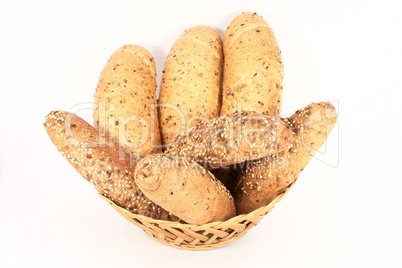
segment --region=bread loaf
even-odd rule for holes
[[[135,45],[125,45],[118,49],[109,59],[103,69],[98,82],[95,95],[94,116],[95,127],[105,134],[110,142],[110,146],[114,144],[120,147],[134,159],[138,159],[142,156],[161,151],[160,144],[160,134],[157,114],[155,89],[156,91],[156,69],[154,60],[151,54],[145,48]]]
[[[206,123],[201,123],[198,127],[188,130],[182,135],[177,137],[176,141],[171,147],[167,148],[166,153],[176,154],[196,161],[208,169],[212,169],[233,164],[260,158],[285,150],[294,138],[292,130],[278,117],[274,117],[268,116],[251,111],[243,111],[215,118]]]
[[[190,224],[202,225],[209,222],[224,221],[236,215],[233,199],[228,190],[208,171],[195,162],[176,155],[155,154],[144,158],[139,161],[135,171],[135,180],[140,189],[154,202],[186,222]]]
[[[223,62],[222,41],[218,33],[209,27],[205,26],[197,26],[187,30],[180,36],[171,49],[167,58],[161,83],[159,103],[159,120],[161,127],[161,133],[163,144],[167,146],[174,141],[174,139],[188,128],[196,126],[201,122],[206,121],[215,117],[219,116],[221,101],[221,87],[223,67]]]
[[[117,148],[111,148],[104,144],[99,143],[99,135],[97,130],[82,119],[76,115],[66,112],[60,111],[50,112],[46,119],[45,127],[51,140],[59,151],[76,170],[88,181],[95,187],[98,192],[112,201],[117,205],[122,207],[133,213],[142,215],[157,219],[178,221],[178,218],[172,215],[149,200],[141,191],[135,183],[133,170],[136,163],[130,163],[130,159],[126,157],[119,159],[119,153]]]
[[[275,197],[281,193],[298,178],[300,173],[312,158],[317,150],[322,146],[333,127],[336,122],[337,116],[335,107],[328,102],[322,102],[318,103],[313,103],[298,111],[286,120],[296,134],[296,137],[289,149],[268,157],[253,162],[241,172],[236,186],[235,197],[237,210],[239,214],[246,214],[262,206],[268,205]]]
[[[224,58],[224,73],[223,86],[222,105],[220,115],[230,114],[237,110],[253,110],[261,113],[266,112],[270,115],[275,116],[280,114],[281,108],[281,101],[283,81],[283,65],[280,50],[273,32],[264,19],[255,13],[251,13],[245,12],[234,18],[229,25],[225,33],[223,42]]]

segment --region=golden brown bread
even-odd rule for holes
[[[142,156],[161,151],[160,146],[160,136],[158,120],[156,110],[156,97],[155,93],[156,85],[156,69],[154,60],[151,54],[145,48],[135,45],[124,45],[115,52],[109,59],[103,69],[98,82],[95,95],[94,116],[95,127],[103,132],[111,142],[109,143],[112,147],[113,144],[120,145],[122,149],[134,159],[138,159]]]
[[[186,222],[192,224],[202,225],[209,222],[224,221],[236,215],[234,201],[230,193],[219,180],[218,180],[208,171],[195,162],[176,155],[155,154],[145,157],[139,161],[135,171],[135,180],[140,189],[154,202]]]
[[[251,111],[243,111],[215,118],[206,123],[202,123],[197,127],[187,130],[184,134],[177,137],[175,142],[171,147],[167,148],[166,153],[176,154],[194,160],[208,169],[212,169],[233,164],[265,157],[285,149],[294,140],[294,134],[287,124],[278,117],[273,117]]]
[[[230,114],[237,110],[253,110],[261,113],[266,112],[270,115],[279,115],[281,110],[281,101],[283,81],[283,65],[280,50],[273,32],[264,19],[255,13],[245,12],[234,18],[229,25],[225,33],[223,42],[224,58],[224,73],[223,84],[222,105],[220,115]]]
[[[119,152],[117,148],[111,148],[106,145],[99,142],[99,134],[97,130],[78,116],[71,113],[60,111],[54,111],[47,116],[45,126],[50,138],[59,151],[80,174],[95,187],[98,192],[112,201],[116,204],[134,213],[150,217],[155,219],[172,220],[178,221],[178,219],[149,200],[139,189],[135,183],[133,169],[136,163],[130,163],[129,157],[124,157],[119,159]]]
[[[167,146],[180,134],[188,128],[195,126],[203,121],[207,121],[219,115],[221,103],[221,87],[223,67],[223,62],[222,41],[218,33],[209,27],[205,26],[198,26],[187,30],[180,36],[171,49],[167,58],[164,69],[160,91],[159,106],[159,119],[163,144]]]
[[[240,175],[236,186],[235,195],[236,205],[238,214],[246,214],[262,206],[268,205],[271,201],[297,179],[300,173],[312,158],[317,150],[322,146],[336,122],[337,116],[336,111],[334,106],[328,102],[322,102],[318,103],[313,103],[296,112],[286,121],[296,134],[296,137],[290,148],[279,153],[253,162],[243,170]]]

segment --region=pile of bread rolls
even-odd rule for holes
[[[80,174],[95,187],[98,192],[119,206],[133,213],[161,220],[176,221],[199,225],[211,222],[227,220],[239,214],[245,214],[268,204],[291,185],[326,139],[337,119],[335,108],[328,102],[313,103],[297,111],[291,117],[281,117],[283,81],[283,65],[280,50],[273,32],[264,19],[255,13],[242,13],[231,21],[222,40],[217,32],[206,26],[198,26],[185,31],[177,40],[168,54],[163,73],[159,100],[156,95],[156,68],[154,58],[145,48],[135,45],[124,45],[115,52],[107,62],[101,74],[96,88],[94,110],[94,127],[73,113],[55,110],[47,116],[45,126],[50,138],[59,151]]]

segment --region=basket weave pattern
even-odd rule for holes
[[[284,197],[293,184],[288,189],[279,195],[268,205],[257,209],[247,214],[238,215],[224,222],[214,222],[201,225],[195,225],[169,221],[157,220],[144,216],[132,213],[117,205],[105,197],[100,195],[104,199],[117,211],[128,220],[145,231],[148,236],[164,244],[182,249],[193,250],[206,250],[218,248],[234,242],[242,237],[253,227],[258,224],[263,217]]]

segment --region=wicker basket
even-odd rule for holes
[[[117,211],[128,220],[142,229],[152,238],[164,244],[181,249],[194,250],[208,250],[218,248],[234,242],[242,237],[253,227],[258,224],[263,217],[283,198],[294,184],[294,183],[278,196],[268,205],[257,209],[247,214],[238,215],[224,222],[214,222],[201,225],[194,225],[169,221],[157,220],[141,215],[134,214],[117,205],[102,195],[99,195],[106,201]]]

